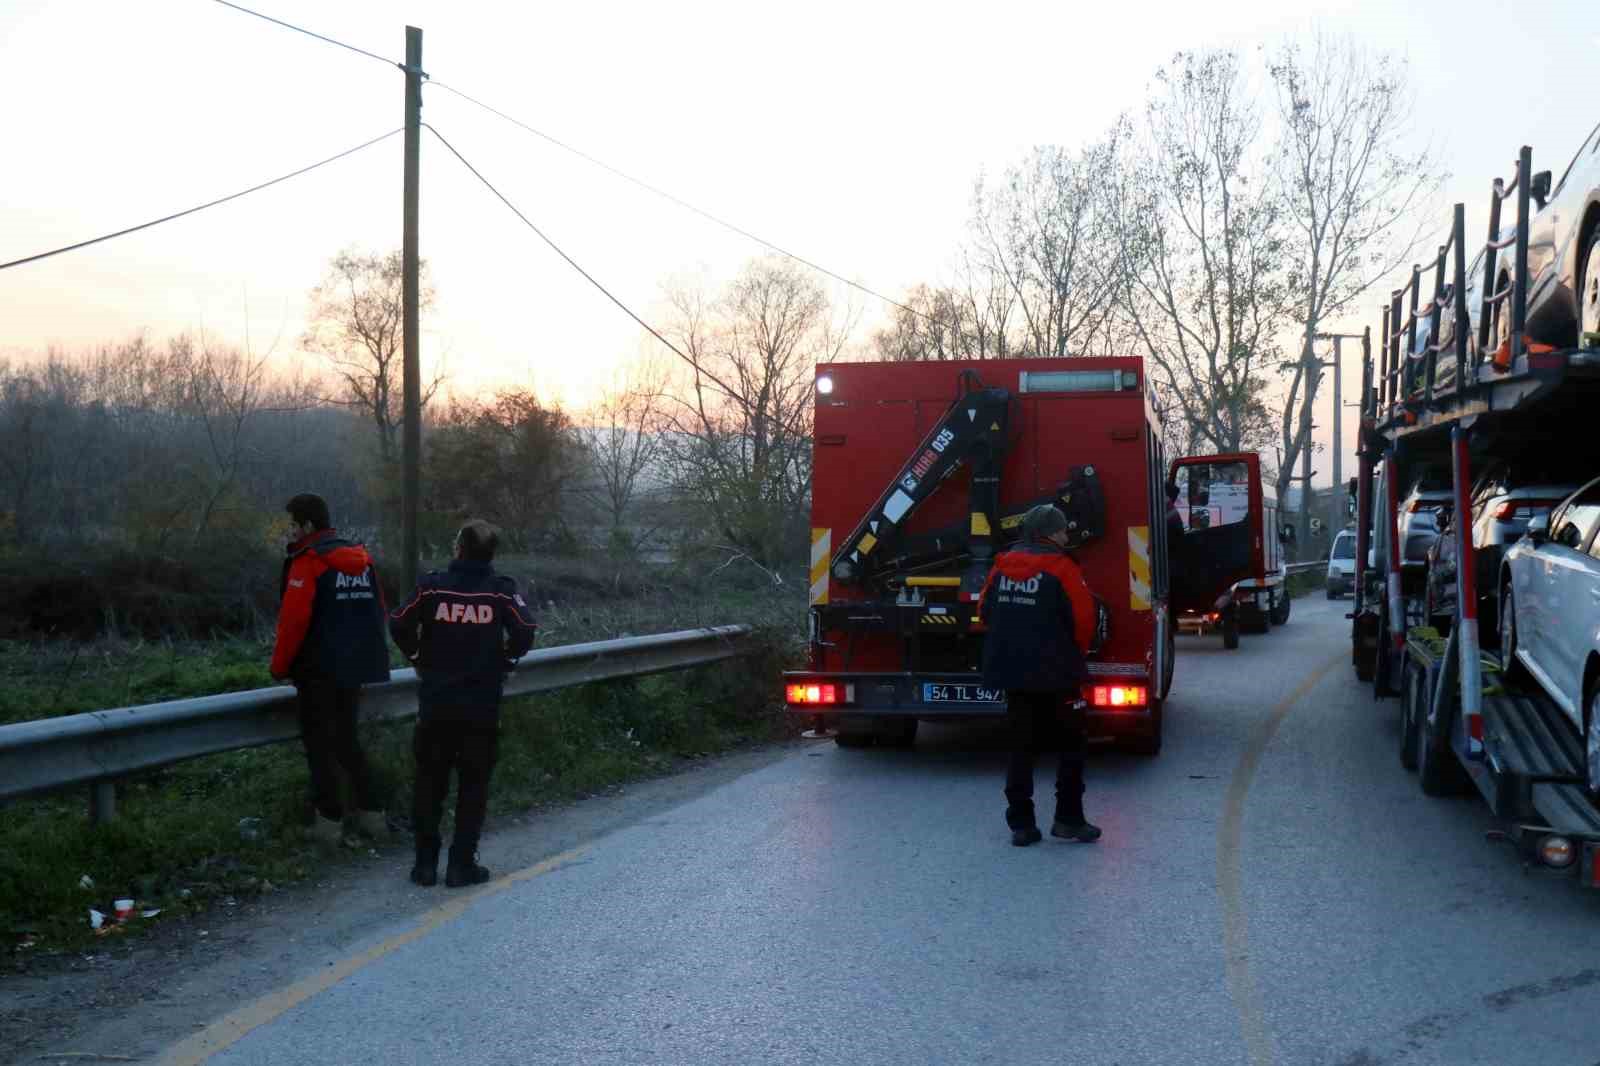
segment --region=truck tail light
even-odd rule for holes
[[[1097,708],[1108,708],[1115,709],[1139,707],[1145,706],[1147,702],[1147,689],[1141,686],[1105,685],[1095,685],[1092,690],[1092,705]]]
[[[832,683],[807,683],[786,685],[786,703],[793,705],[818,706],[829,706],[850,703],[853,698],[853,685],[843,685]]]

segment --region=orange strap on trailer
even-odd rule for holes
[[[1492,359],[1492,364],[1495,370],[1500,373],[1507,373],[1511,368],[1511,337],[1507,338],[1495,352]],[[1522,348],[1524,354],[1533,355],[1549,354],[1557,350],[1554,346],[1534,342],[1524,334]]]

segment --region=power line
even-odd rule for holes
[[[0,270],[23,265],[130,234],[228,202],[310,172],[351,155],[400,133],[403,129],[396,129],[332,156],[289,173],[243,190],[157,219],[69,245],[0,264]]]
[[[446,91],[508,122],[589,163],[756,243],[769,248],[790,259],[886,303],[931,322],[925,314],[784,248],[741,227],[725,220],[654,185],[633,176],[492,106],[444,83],[430,80],[432,86]]]
[[[214,0],[218,3],[245,14],[250,15],[348,50],[377,60],[404,70],[403,64],[366,50],[242,6],[229,0]]]
[[[471,163],[436,129],[427,123],[422,124],[497,198],[531,230],[575,270],[615,305],[672,352],[731,395],[733,394],[727,385],[705,370],[700,363],[686,354],[630,308],[563,250],[541,230]]]

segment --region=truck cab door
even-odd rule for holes
[[[1168,483],[1178,485],[1176,508],[1184,529],[1180,544],[1170,549],[1175,605],[1182,610],[1211,611],[1216,601],[1241,580],[1265,577],[1264,501],[1260,477],[1259,456],[1254,453],[1183,457],[1173,462]]]

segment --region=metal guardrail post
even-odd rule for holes
[[[109,822],[115,817],[116,795],[115,782],[110,779],[100,779],[90,784],[90,822],[95,825],[101,825]]]

